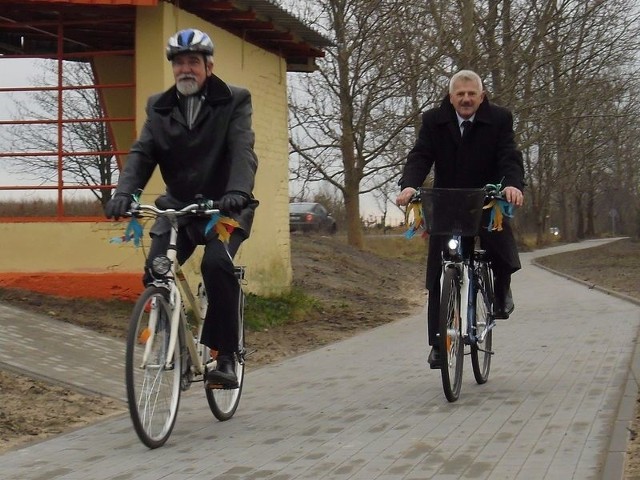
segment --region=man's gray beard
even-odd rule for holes
[[[196,81],[189,79],[184,80],[180,80],[176,83],[176,87],[179,93],[186,96],[195,94],[199,91],[199,87]]]

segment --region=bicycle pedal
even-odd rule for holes
[[[180,383],[180,390],[185,391],[189,390],[193,381],[193,377],[190,375],[186,374],[182,376]]]
[[[491,355],[494,355],[495,353],[494,351],[490,351],[482,349],[479,348],[478,351],[484,353]]]
[[[206,381],[205,384],[206,388],[212,390],[216,389],[221,390],[231,390],[236,389],[239,387],[237,386],[232,386],[219,383],[210,382]]]

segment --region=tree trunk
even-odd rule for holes
[[[359,196],[359,189],[357,184],[352,186],[346,185],[344,196],[347,221],[347,240],[348,244],[359,249],[363,249],[363,236],[360,219]]]

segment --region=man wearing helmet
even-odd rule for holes
[[[251,123],[252,108],[249,90],[228,85],[212,73],[214,46],[209,36],[200,30],[187,29],[178,32],[169,39],[165,53],[172,66],[175,83],[169,90],[149,97],[146,109],[147,118],[139,138],[133,143],[114,195],[105,208],[107,218],[119,219],[130,207],[133,193],[144,188],[158,165],[167,191],[155,201],[160,208],[177,208],[193,202],[198,193],[208,200],[219,201],[221,210],[233,216],[241,225],[231,235],[228,246],[229,254],[214,232],[204,233],[208,219],[194,219],[181,223],[177,244],[178,260],[182,265],[199,245],[205,245],[201,268],[207,296],[215,302],[215,308],[208,308],[201,342],[218,352],[217,370],[208,372],[207,381],[237,387],[234,357],[238,345],[237,310],[239,287],[231,260],[241,244],[249,235],[257,202],[252,194],[258,159],[254,152],[254,134]],[[169,226],[167,220],[160,217],[150,230],[152,241],[145,267],[144,283],[153,279],[150,266],[154,257],[166,251],[169,238]]]

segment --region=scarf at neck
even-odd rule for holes
[[[193,127],[200,111],[205,97],[204,92],[204,88],[198,92],[192,95],[188,95],[186,96],[179,93],[177,94],[179,107],[187,123],[189,130]]]

